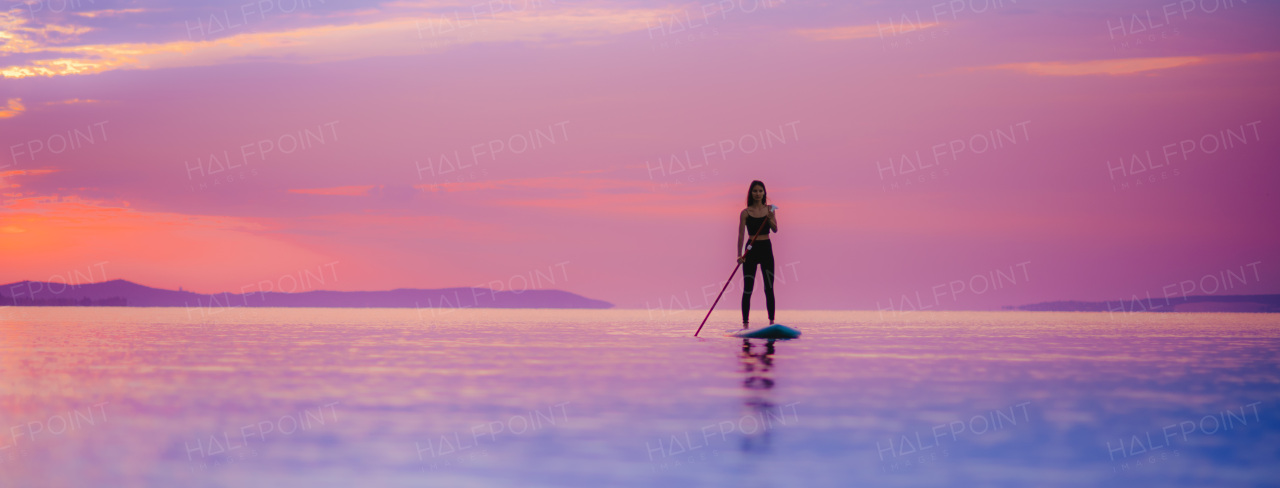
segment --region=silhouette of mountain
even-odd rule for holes
[[[1016,307],[1017,310],[1036,311],[1077,311],[1123,313],[1146,312],[1239,312],[1280,313],[1280,295],[1234,295],[1173,297],[1167,298],[1139,297],[1123,300],[1100,302],[1066,301],[1044,302]]]
[[[0,306],[114,306],[159,307],[329,307],[350,308],[369,307],[402,308],[560,308],[597,309],[612,308],[614,304],[559,290],[492,291],[484,288],[400,289],[384,291],[311,291],[296,293],[273,292],[236,294],[232,293],[206,294],[153,288],[118,279],[104,282],[74,285],[59,283],[23,281],[0,286]]]

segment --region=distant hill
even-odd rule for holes
[[[1280,295],[1242,295],[1196,296],[1161,298],[1141,298],[1101,302],[1066,301],[1044,302],[1016,307],[1017,310],[1036,311],[1077,311],[1122,313],[1143,312],[1239,312],[1280,313]]]
[[[118,306],[151,307],[326,307],[353,308],[369,307],[390,308],[553,308],[598,309],[612,308],[614,304],[559,290],[492,291],[485,288],[403,289],[383,291],[311,291],[296,293],[271,292],[238,294],[224,293],[212,295],[152,288],[124,280],[113,280],[104,282],[76,285],[43,282],[23,281],[0,286],[0,306]]]

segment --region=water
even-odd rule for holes
[[[311,309],[234,309],[202,316],[183,309],[77,308],[0,308],[0,486],[438,486],[443,487],[682,486],[818,487],[831,486],[1275,486],[1280,477],[1280,375],[1277,370],[1280,323],[1276,316],[1243,314],[917,313],[881,318],[877,312],[783,312],[780,318],[805,332],[801,340],[765,345],[722,337],[736,319],[734,311],[714,314],[700,340],[689,337],[702,313],[650,315],[647,311]]]

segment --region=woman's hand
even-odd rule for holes
[[[737,262],[740,264],[745,263],[745,255],[744,255],[737,257]]]

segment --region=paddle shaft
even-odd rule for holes
[[[737,270],[741,267],[742,263],[741,262],[736,265],[729,278],[709,310],[707,314],[695,333],[694,336],[697,337],[720,299],[727,288],[732,279],[736,274]],[[762,225],[747,243],[747,250],[749,251],[756,239],[765,228],[767,228],[769,223],[767,214],[765,220]],[[746,252],[742,253],[745,257]]]

